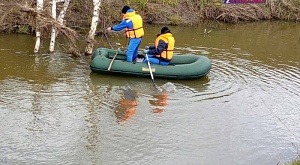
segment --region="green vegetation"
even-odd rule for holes
[[[291,165],[300,165],[300,160],[296,160],[294,161],[293,161]]]
[[[180,23],[180,17],[178,15],[174,15],[170,17],[170,24],[173,25],[179,25]]]
[[[29,34],[30,32],[30,26],[28,25],[19,25],[17,32],[17,33],[22,34]]]
[[[148,2],[147,1],[149,0],[137,0],[133,1],[138,5],[138,8],[143,10],[146,6]]]

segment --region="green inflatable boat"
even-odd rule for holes
[[[126,76],[150,77],[150,71],[147,64],[141,62],[143,58],[137,58],[137,62],[126,62],[126,54],[123,50],[119,51],[111,49],[103,48],[97,48],[93,53],[90,65],[92,72],[104,74],[116,74]],[[173,79],[193,79],[200,78],[206,76],[209,72],[211,68],[211,61],[207,57],[199,55],[178,55],[174,54],[172,59],[169,65],[165,66],[155,64],[151,64],[151,68],[154,78]]]

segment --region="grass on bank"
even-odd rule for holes
[[[196,24],[204,20],[209,20],[232,23],[250,21],[268,20],[273,19],[277,20],[298,21],[300,20],[300,0],[264,0],[267,2],[263,4],[224,4],[224,0],[122,0],[116,1],[108,0],[101,3],[100,18],[99,23],[103,26],[110,25],[120,21],[121,14],[120,13],[121,8],[126,4],[135,9],[138,13],[142,15],[145,23],[171,24],[173,25]],[[37,18],[34,10],[36,5],[33,1],[25,0],[20,0],[17,2],[14,0],[7,0],[7,1],[0,3],[0,31],[20,32],[23,33],[34,32],[35,28],[35,21],[30,21]],[[91,0],[72,0],[66,14],[67,26],[73,29],[80,29],[80,27],[89,27],[92,16],[93,4]],[[50,0],[44,0],[44,9],[49,13],[51,10]],[[29,8],[33,10],[26,10]],[[27,27],[28,32],[25,31]]]
[[[296,160],[292,162],[291,165],[300,165],[300,160]]]

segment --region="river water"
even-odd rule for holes
[[[57,51],[51,54],[47,53],[49,41],[43,41],[41,53],[34,54],[33,49],[35,40],[33,36],[25,35],[0,35],[0,44],[0,164],[53,164],[118,165],[122,164],[131,165],[149,164],[154,165],[203,165],[251,165],[255,164],[266,165],[289,162],[295,158],[299,152],[300,140],[300,25],[295,23],[279,22],[259,22],[232,25],[226,24],[207,23],[197,27],[187,26],[170,27],[176,41],[176,53],[203,54],[212,60],[212,70],[205,78],[193,80],[165,80],[155,79],[156,84],[163,90],[159,92],[154,89],[150,78],[133,78],[90,73],[89,64],[89,57],[76,58],[62,52],[63,43],[56,47]],[[145,25],[146,34],[140,49],[152,43],[161,26]],[[118,39],[109,34],[111,42],[125,44],[125,39]],[[100,45],[108,47],[103,37],[97,37]],[[204,36],[204,29],[212,32]]]

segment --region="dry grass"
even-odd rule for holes
[[[216,20],[224,22],[230,22],[249,21],[255,21],[267,19],[270,19],[269,13],[260,6],[253,4],[246,4],[242,5],[225,5],[224,7],[220,8],[204,7],[203,12],[204,18],[209,19]]]
[[[18,2],[10,2],[6,4],[1,5],[4,10],[1,10],[3,14],[0,19],[0,23],[1,31],[16,32],[20,31],[20,27],[25,27],[22,25],[27,25],[28,29],[27,30],[23,28],[22,32],[25,33],[34,34],[37,28],[41,31],[42,38],[47,38],[50,36],[52,27],[55,27],[59,35],[63,36],[64,38],[68,39],[70,48],[72,54],[76,56],[80,56],[79,50],[76,44],[79,38],[78,34],[75,30],[68,27],[64,25],[53,19],[50,13],[50,4],[45,4],[43,11],[39,12],[37,10],[34,6],[36,4],[33,4],[28,1],[23,1],[22,3]]]
[[[278,0],[274,2],[275,1],[268,0],[267,2],[267,6],[270,10],[271,14],[271,17],[277,19],[291,20],[295,21],[299,21],[300,17],[300,8],[298,4],[293,1],[287,0]]]
[[[300,9],[298,4],[293,1],[289,0],[267,0],[265,4],[223,4],[220,8],[213,5],[208,5],[203,7],[203,15],[205,19],[214,20],[224,22],[228,22],[233,23],[243,21],[241,22],[248,21],[256,21],[270,19],[282,20],[295,21],[299,21],[300,13]]]

